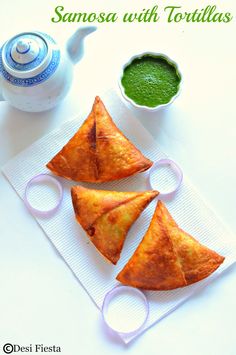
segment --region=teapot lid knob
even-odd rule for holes
[[[30,47],[30,46],[29,42],[24,39],[20,39],[17,43],[16,45],[16,49],[18,53],[23,54],[27,53],[29,51]]]
[[[38,56],[40,49],[39,43],[35,40],[32,38],[22,37],[12,46],[11,51],[11,56],[13,60],[17,63],[22,64],[30,63],[31,62]]]
[[[16,85],[23,86],[28,86],[29,82],[38,83],[45,80],[51,76],[59,64],[60,58],[60,51],[54,40],[47,34],[39,32],[24,32],[15,36],[6,42],[0,50],[0,74],[4,76],[5,79]]]

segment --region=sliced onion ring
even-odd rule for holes
[[[143,326],[147,320],[149,313],[149,304],[146,297],[144,293],[138,289],[132,287],[126,286],[116,286],[111,290],[107,293],[104,299],[102,307],[102,313],[103,319],[107,326],[114,331],[120,334],[133,334],[140,330]],[[135,310],[132,318],[132,314],[128,315],[127,312],[122,319],[121,309],[119,312],[119,307],[121,300],[118,300],[116,310],[114,315],[110,314],[109,316],[109,310],[112,306],[112,301],[114,307],[115,297],[124,297],[123,301],[127,302],[130,311],[131,308]],[[135,308],[135,301],[139,303],[139,307]],[[141,316],[137,315],[139,310],[141,312]]]
[[[149,171],[148,180],[149,184],[151,189],[159,191],[159,197],[171,197],[179,188],[182,182],[183,178],[183,173],[179,166],[172,160],[170,159],[159,159],[161,160],[156,161],[153,165]],[[170,165],[175,174],[177,178],[177,182],[174,188],[173,189],[166,192],[161,192],[158,188],[158,186],[153,186],[152,179],[151,179],[153,172],[159,168],[160,166],[164,166],[165,165]]]
[[[63,195],[63,189],[61,183],[55,178],[48,174],[39,174],[30,179],[27,184],[25,190],[23,199],[24,199],[25,204],[30,211],[34,214],[41,217],[47,217],[55,213],[59,207],[62,201]],[[28,197],[28,193],[30,188],[32,184],[36,183],[37,182],[50,182],[54,184],[58,190],[59,194],[58,200],[57,201],[54,207],[48,210],[43,210],[37,209],[30,204]]]

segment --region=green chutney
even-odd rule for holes
[[[181,78],[175,66],[169,63],[165,58],[160,56],[145,55],[139,58],[135,58],[129,65],[125,67],[121,81],[126,95],[136,103],[142,106],[155,107],[169,102],[173,96],[177,95]]]

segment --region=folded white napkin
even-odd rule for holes
[[[105,295],[105,294],[117,284],[115,277],[133,253],[146,231],[156,205],[156,200],[150,204],[134,224],[128,234],[120,260],[115,267],[104,260],[89,241],[85,233],[75,220],[70,195],[70,186],[76,184],[59,178],[65,189],[64,199],[58,212],[50,218],[36,218],[39,224],[77,277],[81,284],[100,309]],[[236,260],[236,247],[231,234],[222,224],[215,215],[205,204],[198,193],[184,175],[184,182],[174,199],[166,203],[168,208],[176,221],[181,227],[205,245],[227,258],[219,269],[206,279],[191,286],[172,291],[152,292],[146,292],[150,307],[150,313],[146,325],[135,335],[121,335],[122,340],[126,343],[170,313],[174,310],[194,293],[218,276]],[[68,121],[57,130],[48,134],[15,157],[3,167],[3,172],[18,194],[22,198],[27,181],[37,174],[45,172],[49,173],[45,165],[62,147],[76,131],[86,117],[82,115],[75,120]],[[128,138],[149,158],[154,161],[167,156],[161,151],[153,138],[113,92],[109,92],[102,97],[115,122]],[[128,191],[147,190],[147,172],[123,180],[101,184],[80,184],[88,187],[107,190]],[[162,179],[162,186],[165,185],[165,179]],[[166,185],[168,185],[168,180],[166,176]]]

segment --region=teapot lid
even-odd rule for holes
[[[22,81],[16,79],[34,79],[34,83],[37,84],[39,78],[35,78],[39,75],[43,76],[41,81],[47,79],[55,70],[59,63],[60,57],[60,53],[54,40],[49,36],[40,32],[25,32],[15,36],[4,44],[0,52],[0,71],[6,79],[17,85],[21,85]]]

